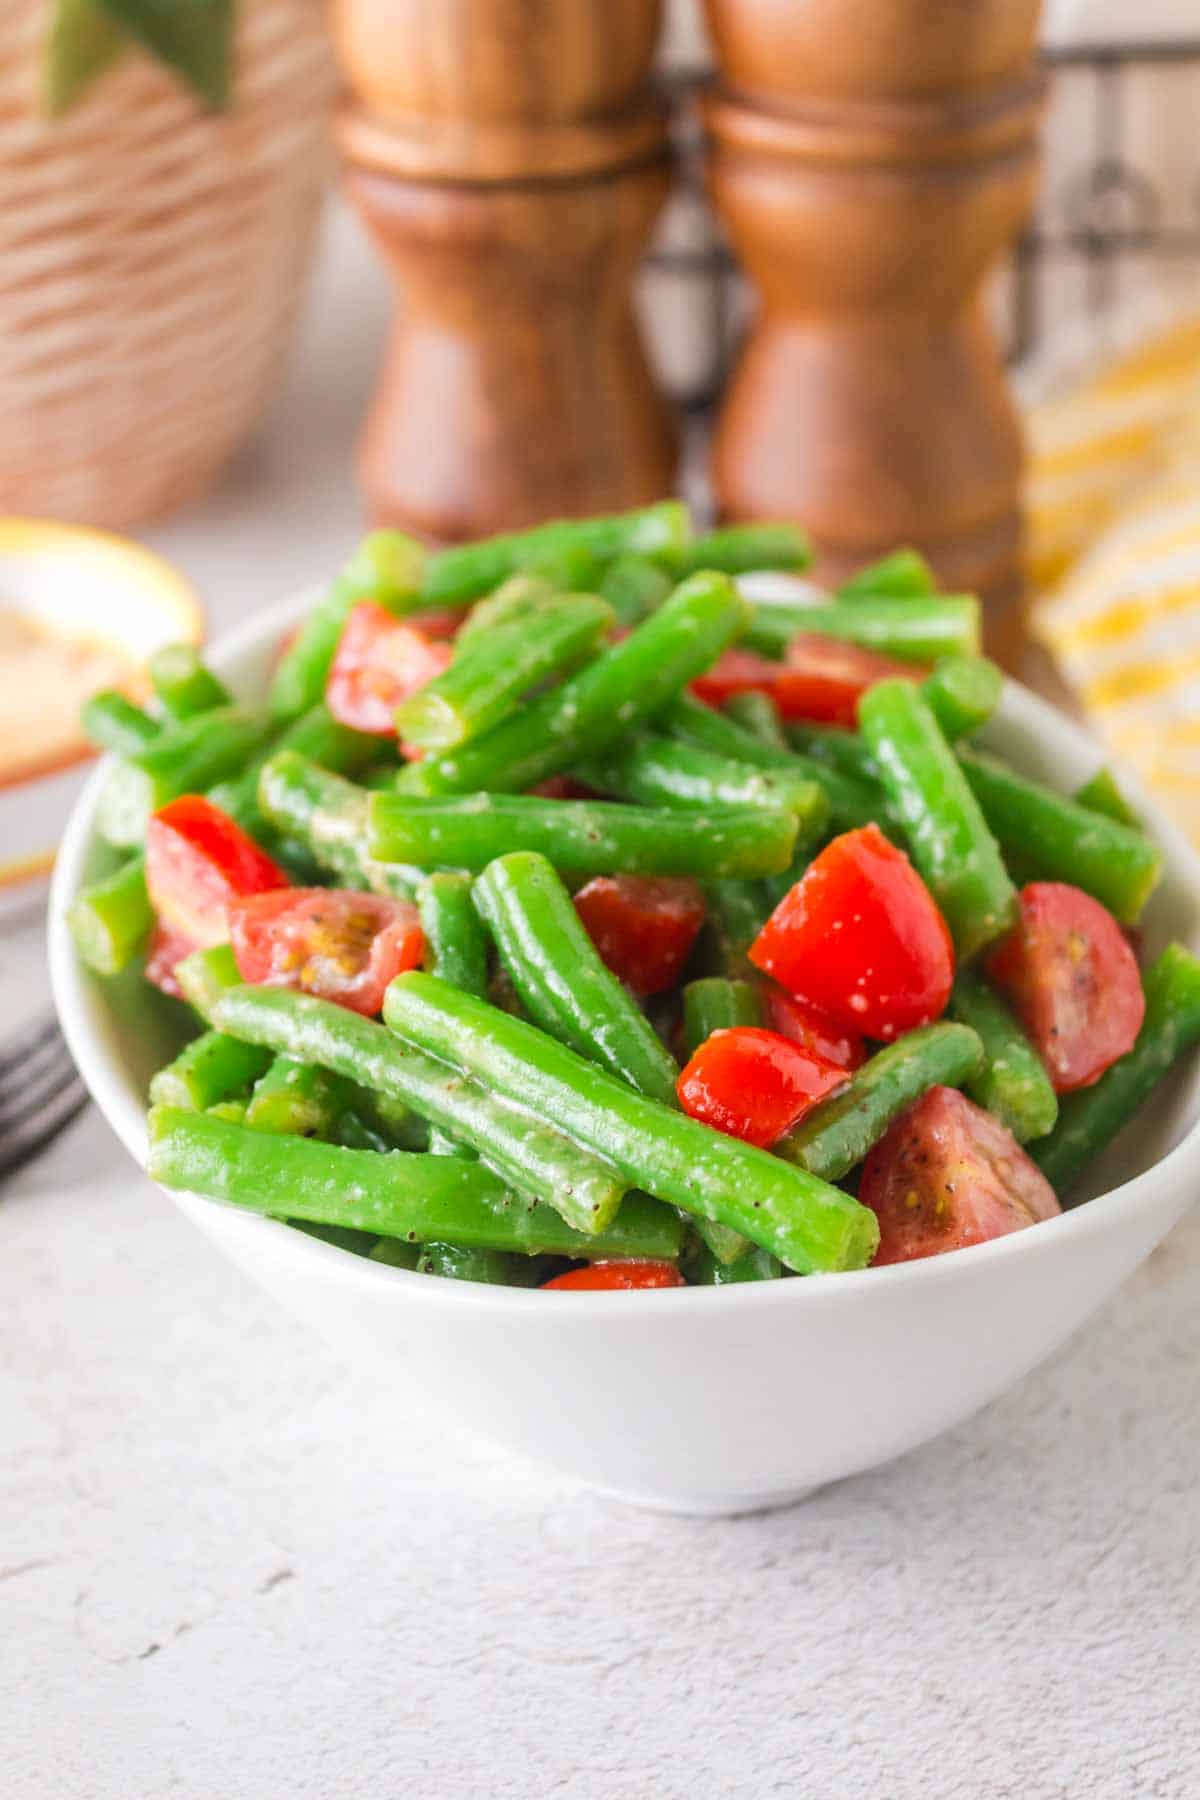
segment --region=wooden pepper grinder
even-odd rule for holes
[[[832,580],[901,542],[921,546],[949,588],[979,591],[986,598],[989,637],[996,654],[1010,655],[1019,632],[1021,436],[981,291],[985,276],[1014,237],[1032,205],[1042,84],[1034,59],[1037,0],[705,0],[723,79],[706,103],[712,193],[739,256],[756,285],[762,306],[723,406],[713,455],[718,505],[731,518],[797,517],[811,529],[820,551],[819,573]]]
[[[647,80],[661,21],[661,0],[334,0],[335,39],[351,92],[340,113],[339,135],[350,192],[392,269],[400,299],[384,373],[360,446],[360,475],[373,516],[446,542],[554,517],[617,509],[654,500],[672,487],[676,449],[669,411],[652,384],[631,311],[631,283],[643,243],[670,187],[666,112]]]

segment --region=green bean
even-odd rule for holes
[[[1009,928],[1016,914],[1016,894],[997,845],[971,789],[927,702],[910,681],[885,679],[866,691],[858,705],[862,735],[877,764],[884,788],[904,825],[913,860],[943,913],[960,957],[970,958]]]
[[[321,1134],[329,1140],[348,1148],[373,1150],[383,1152],[408,1146],[399,1146],[373,1123],[353,1107],[347,1107],[338,1114],[329,1133]]]
[[[329,1137],[346,1105],[347,1091],[344,1083],[328,1071],[283,1055],[276,1055],[253,1089],[245,1121],[250,1128],[282,1134]]]
[[[904,1109],[934,1085],[960,1086],[980,1072],[984,1058],[983,1046],[976,1032],[959,1023],[940,1023],[916,1029],[876,1053],[853,1074],[847,1087],[815,1107],[793,1131],[775,1144],[775,1154],[828,1181],[838,1181],[858,1164]]]
[[[472,878],[456,871],[431,874],[419,887],[416,898],[426,943],[425,968],[453,985],[482,996],[487,992],[488,975],[486,938],[472,898]]]
[[[1162,871],[1162,852],[1143,834],[1021,776],[994,757],[962,750],[958,757],[986,820],[1005,851],[1014,853],[1041,878],[1066,882],[1084,889],[1106,906],[1124,924],[1136,922]]]
[[[789,721],[786,727],[787,741],[801,754],[879,793],[879,768],[864,738],[856,732],[842,727],[819,725],[803,721]]]
[[[87,966],[100,975],[113,976],[125,968],[144,945],[152,929],[155,917],[146,888],[144,859],[140,855],[129,859],[112,875],[81,890],[69,907],[68,922],[76,951]]]
[[[331,1244],[335,1247],[363,1257],[369,1257],[376,1242],[374,1234],[343,1227],[302,1220],[287,1220],[290,1225],[309,1236]]]
[[[483,736],[440,756],[431,756],[405,770],[399,785],[408,792],[430,795],[481,790],[520,792],[625,738],[641,722],[663,709],[685,684],[709,665],[743,628],[749,611],[731,581],[723,575],[700,575],[681,583],[660,609],[562,685],[537,698]]]
[[[792,523],[761,523],[729,526],[715,529],[695,538],[685,549],[678,567],[680,575],[713,569],[732,575],[769,570],[802,570],[811,562],[811,546],[806,533]]]
[[[966,1083],[966,1090],[974,1100],[1000,1120],[1021,1143],[1045,1136],[1053,1127],[1058,1115],[1058,1101],[1043,1062],[1005,1002],[984,978],[975,971],[962,970],[956,982],[951,1002],[952,1016],[976,1031],[984,1047],[985,1066]]]
[[[856,575],[837,589],[836,597],[841,601],[866,597],[892,596],[910,598],[931,596],[937,592],[936,579],[926,559],[914,548],[903,548],[887,555],[860,570]]]
[[[751,982],[711,976],[690,982],[683,988],[683,1031],[685,1052],[689,1059],[714,1031],[743,1026],[759,1026],[763,1022],[758,988]]]
[[[162,732],[162,724],[115,689],[96,693],[86,700],[81,711],[81,725],[87,737],[100,748],[119,755],[130,755],[146,748],[158,740]]]
[[[706,808],[762,806],[794,814],[800,840],[807,844],[819,838],[830,820],[830,803],[823,787],[803,774],[735,761],[699,746],[652,733],[633,737],[625,746],[614,746],[579,767],[579,774],[590,786],[647,807]]]
[[[409,971],[392,982],[385,998],[385,1020],[405,1039],[567,1133],[579,1143],[605,1157],[636,1186],[705,1219],[713,1219],[746,1236],[801,1272],[866,1266],[877,1247],[878,1229],[875,1216],[848,1196],[763,1151],[715,1131],[638,1093],[533,1027],[421,973]]]
[[[688,695],[681,695],[661,716],[659,723],[672,736],[728,757],[773,771],[786,772],[818,782],[824,789],[831,806],[831,824],[841,832],[874,821],[882,823],[886,804],[879,786],[836,768],[822,759],[777,748],[750,734],[741,724]]]
[[[1200,1043],[1200,959],[1182,945],[1172,942],[1144,974],[1145,1017],[1133,1049],[1111,1066],[1093,1086],[1063,1096],[1057,1124],[1049,1135],[1031,1147],[1031,1154],[1061,1198],[1093,1159],[1099,1156],[1140,1108],[1182,1055]]]
[[[951,656],[941,660],[921,685],[921,689],[945,736],[953,741],[978,731],[994,713],[1002,695],[1004,678],[1000,669],[986,658]]]
[[[295,752],[324,769],[343,775],[356,774],[378,756],[380,738],[353,730],[334,719],[322,701],[289,724],[274,739],[262,745],[237,775],[209,790],[209,798],[257,840],[266,839],[272,849],[279,841],[258,806],[258,784],[262,767],[269,757],[286,751]],[[388,784],[394,781],[397,766],[393,761]]]
[[[632,554],[618,557],[606,569],[599,583],[598,592],[611,606],[618,625],[632,627],[658,608],[668,597],[674,584],[661,567],[650,558]]]
[[[543,605],[556,599],[561,591],[543,576],[525,573],[512,576],[492,593],[473,604],[455,638],[455,655],[475,644],[481,636],[520,620],[526,620],[537,613]]]
[[[678,1258],[683,1230],[677,1214],[642,1195],[629,1194],[613,1222],[592,1237],[572,1230],[549,1205],[523,1201],[482,1163],[400,1151],[380,1153],[326,1144],[318,1140],[256,1132],[200,1114],[160,1105],[149,1113],[149,1174],[165,1186],[208,1195],[254,1212],[341,1226],[412,1242],[451,1242],[464,1247],[585,1258]]]
[[[543,856],[517,852],[492,860],[474,886],[474,902],[490,932],[527,1014],[546,1032],[642,1092],[673,1106],[678,1068],[637,1003],[601,960],[556,872]]]
[[[836,637],[906,661],[933,662],[947,655],[973,655],[979,652],[981,640],[980,605],[974,596],[943,596],[924,598],[881,596],[831,602],[824,606],[773,602],[758,604],[746,641],[749,646],[768,655],[782,654],[791,638],[800,632]]]
[[[543,1272],[539,1259],[491,1249],[467,1248],[449,1244],[429,1243],[423,1246],[414,1266],[419,1273],[450,1279],[505,1286],[537,1286],[537,1276]]]
[[[740,979],[755,973],[748,960],[747,953],[773,908],[763,881],[727,880],[707,884],[704,889],[707,913],[705,935],[714,945],[717,964],[727,979]]]
[[[440,872],[423,881],[416,896],[426,942],[425,967],[453,985],[484,996],[487,992],[488,976],[486,935],[472,899],[472,877],[458,872]],[[435,1127],[430,1133],[430,1148],[440,1154],[472,1154],[448,1134]]]
[[[191,1041],[174,1060],[156,1073],[150,1083],[150,1098],[154,1103],[201,1111],[234,1096],[264,1073],[270,1062],[268,1051],[211,1028]]]
[[[723,1262],[706,1243],[701,1242],[696,1247],[687,1265],[687,1274],[690,1285],[725,1285],[776,1279],[782,1275],[783,1269],[779,1260],[766,1251],[752,1246],[733,1262]]]
[[[296,636],[279,661],[271,683],[270,706],[276,718],[290,719],[307,711],[321,700],[337,646],[352,607],[361,600],[371,600],[397,615],[420,606],[419,591],[426,558],[422,545],[398,531],[384,530],[367,535],[330,589],[315,603]]]
[[[767,693],[751,690],[731,696],[726,702],[723,709],[728,717],[763,743],[784,752],[789,748],[775,702]]]
[[[524,795],[478,793],[460,798],[414,799],[405,794],[372,793],[368,800],[368,848],[375,859],[479,871],[510,848],[542,852],[558,869],[584,875],[624,872],[650,875],[753,876],[780,872],[791,862],[798,834],[795,813],[765,806],[719,807],[683,811],[599,801],[560,801]]]
[[[526,573],[547,583],[555,594],[596,591],[605,557],[597,556],[585,543],[561,543],[532,558],[525,566]]]
[[[192,952],[175,965],[175,978],[185,998],[207,1023],[211,1023],[212,1006],[222,993],[241,984],[242,978],[231,946],[227,943],[210,948]]]
[[[363,1124],[383,1140],[383,1147],[417,1151],[428,1151],[432,1133],[427,1121],[398,1097],[357,1081],[350,1081],[352,1105],[347,1110],[357,1115]],[[464,1150],[465,1155],[475,1154]],[[360,1147],[374,1147],[364,1144]]]
[[[410,899],[424,877],[424,871],[401,863],[382,863],[371,856],[368,849],[368,792],[290,751],[280,751],[264,764],[259,776],[259,803],[270,824],[301,839],[319,864],[346,886]]]
[[[402,703],[395,714],[400,737],[425,748],[444,750],[485,733],[513,711],[530,691],[544,681],[564,676],[590,656],[613,622],[612,610],[603,600],[587,595],[572,595],[542,605],[533,612],[482,634],[457,653],[449,667]]]
[[[207,1116],[220,1119],[240,1125],[245,1123],[249,1102],[249,1096],[241,1096],[221,1101],[204,1109]]]
[[[506,578],[580,548],[599,561],[607,562],[622,554],[635,553],[665,560],[670,568],[682,556],[690,530],[689,514],[681,502],[665,501],[638,511],[590,519],[557,521],[518,533],[507,534],[437,552],[428,560],[422,592],[425,602],[440,605],[463,604],[495,590]]]
[[[369,1254],[369,1260],[389,1266],[411,1270],[415,1268],[422,1252],[422,1247],[419,1243],[407,1241],[403,1239],[383,1237],[379,1239]]]
[[[1143,830],[1141,820],[1122,792],[1111,770],[1102,766],[1091,778],[1077,789],[1073,797],[1077,804],[1136,830]]]
[[[161,646],[149,659],[148,670],[155,693],[166,714],[174,720],[181,720],[233,701],[229,690],[209,669],[194,646],[183,642]]]
[[[546,1201],[583,1232],[602,1230],[613,1220],[628,1185],[610,1168],[547,1125],[534,1121],[471,1081],[465,1081],[428,1056],[404,1046],[382,1026],[335,1005],[283,990],[248,987],[226,993],[214,1009],[219,1026],[237,1037],[320,1066],[400,1100],[472,1150],[509,1185]],[[441,1236],[459,1241],[452,1232]]]
[[[118,762],[101,796],[97,821],[102,834],[117,847],[140,848],[150,814],[182,794],[203,792],[239,768],[267,738],[273,728],[269,715],[235,706],[217,708],[165,728],[151,744]]]

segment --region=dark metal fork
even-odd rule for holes
[[[41,1152],[87,1105],[88,1096],[54,1017],[46,1016],[34,1021],[17,1036],[0,1046],[0,1179],[15,1171]]]

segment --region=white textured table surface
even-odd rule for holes
[[[673,1520],[629,1511],[409,1416],[404,1397],[336,1364],[211,1248],[133,1169],[100,1120],[92,1113],[0,1196],[0,1785],[5,1800],[673,1800],[782,1795],[820,1800],[1194,1800],[1200,1778],[1200,1218],[1185,1223],[1069,1351],[972,1424],[897,1464],[830,1489],[792,1511],[728,1521]],[[149,535],[199,577],[221,624],[324,572],[356,525],[346,452],[376,354],[383,299],[360,247],[338,222],[300,360],[269,431],[210,502]]]

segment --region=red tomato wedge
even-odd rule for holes
[[[734,648],[725,651],[708,671],[693,680],[690,691],[698,698],[714,707],[721,707],[731,696],[748,691],[760,691],[774,696],[777,679],[784,665],[747,650]]]
[[[836,1066],[852,1072],[865,1060],[866,1048],[860,1036],[843,1030],[830,1018],[814,1007],[795,998],[774,984],[766,983],[763,990],[763,1003],[767,1024],[771,1029]]]
[[[917,681],[927,670],[818,633],[799,633],[789,642],[784,663],[776,662],[739,648],[727,650],[709,671],[692,682],[692,692],[710,705],[719,706],[736,693],[759,690],[773,696],[782,718],[823,723],[855,728],[857,702],[863,692],[877,681],[893,675]]]
[[[406,614],[405,622],[428,638],[441,641],[449,641],[456,637],[467,616],[467,612],[461,609],[431,608]]]
[[[454,655],[450,643],[433,640],[411,624],[397,619],[373,602],[360,602],[351,609],[334,656],[324,696],[330,712],[343,724],[366,733],[395,736],[394,714],[399,704],[445,670]]]
[[[680,978],[705,915],[705,904],[700,886],[690,878],[619,876],[594,878],[575,894],[574,904],[586,931],[607,967],[638,996],[649,996],[674,986]]]
[[[296,888],[253,896],[232,903],[229,910],[232,945],[239,970],[245,982],[296,989],[339,1004],[368,1017],[379,1013],[386,988],[395,975],[419,965],[425,947],[417,909],[407,901],[358,891]]]
[[[175,975],[177,964],[199,946],[183,935],[160,923],[155,924],[149,943],[144,969],[145,978],[161,991],[176,999],[185,998]]]
[[[226,941],[229,935],[226,914],[229,902],[237,897],[288,886],[288,876],[233,819],[210,801],[198,795],[185,795],[162,808],[149,819],[146,834],[145,859],[147,891],[159,920],[168,931],[188,940],[192,948],[207,948]]]
[[[729,1135],[766,1149],[799,1122],[813,1106],[846,1084],[847,1071],[775,1032],[755,1027],[739,1027],[715,1031],[695,1052],[679,1076],[675,1089],[685,1113]]]
[[[877,1213],[881,1235],[875,1265],[904,1262],[987,1241],[1049,1218],[1061,1211],[1053,1189],[1010,1132],[991,1115],[950,1087],[934,1086],[899,1117],[867,1157],[857,1197]]]
[[[790,640],[774,694],[782,717],[855,728],[857,703],[862,694],[877,681],[890,677],[918,680],[928,673],[927,668],[897,660],[862,647],[815,633],[799,633]]]
[[[667,1261],[639,1260],[596,1262],[558,1276],[542,1284],[544,1290],[564,1290],[591,1291],[646,1288],[671,1288],[685,1286],[684,1279],[676,1267]]]
[[[904,853],[892,845],[873,824],[832,839],[779,904],[749,950],[750,959],[796,997],[814,1005],[845,1032],[886,1040],[939,1017],[947,1004],[954,975],[954,953],[948,929],[930,893]]]
[[[1144,994],[1135,955],[1121,927],[1097,900],[1071,884],[1035,881],[1021,890],[1019,921],[987,958],[988,974],[1005,993],[1042,1058],[1056,1092],[1064,1093],[1093,1084],[1112,1063],[1131,1050],[1145,1016]]]

